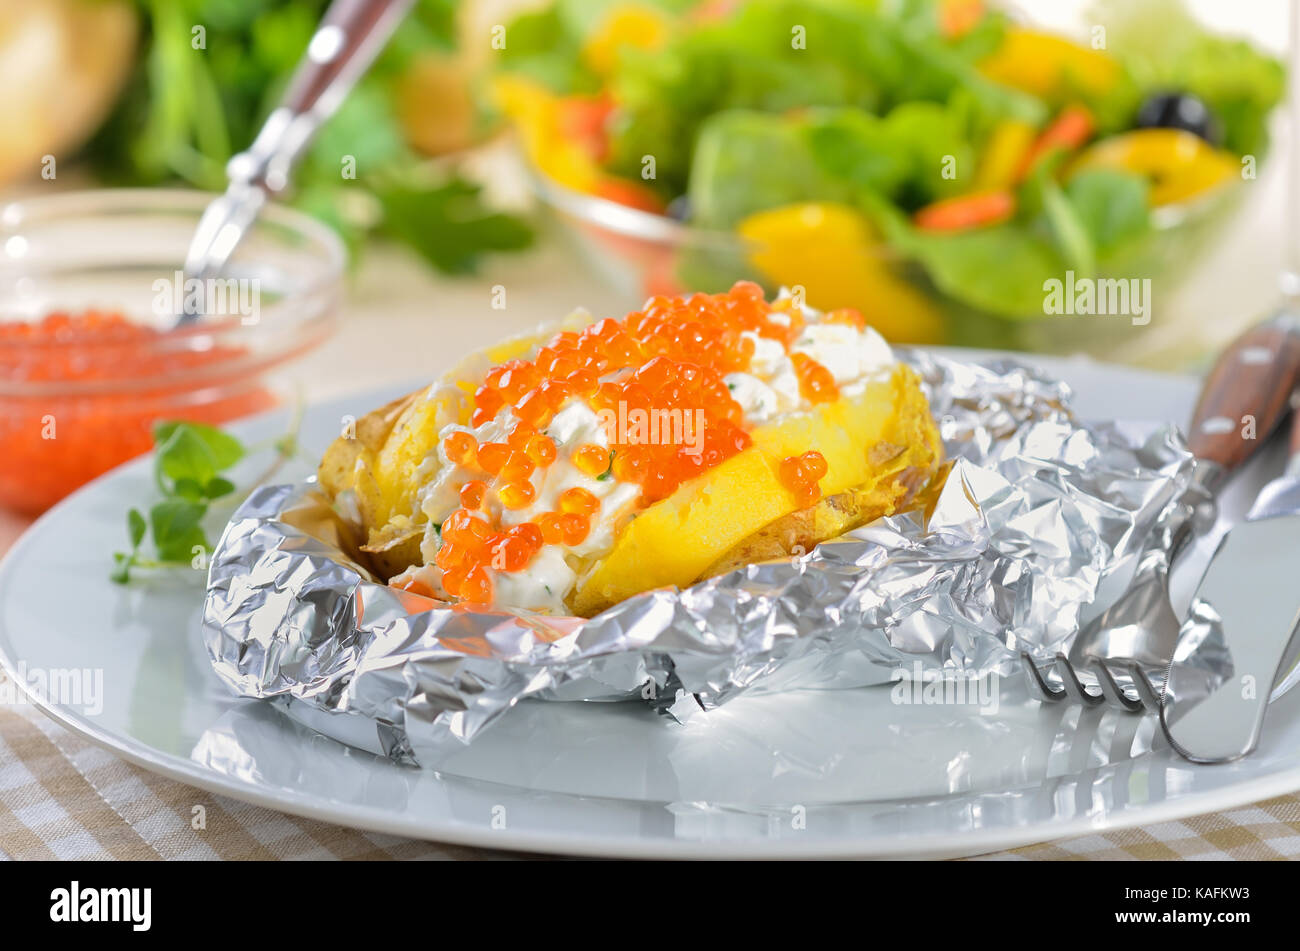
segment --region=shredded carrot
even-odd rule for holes
[[[960,196],[935,202],[917,211],[914,216],[914,222],[918,228],[928,231],[947,232],[963,231],[992,225],[1009,219],[1015,213],[1016,203],[1014,195],[1007,191],[989,191]]]
[[[985,15],[985,8],[983,0],[943,0],[938,9],[939,26],[943,36],[950,39],[955,39],[963,36],[975,27]]]
[[[1046,155],[1059,150],[1070,151],[1079,148],[1091,138],[1096,128],[1095,120],[1090,111],[1083,106],[1076,105],[1065,108],[1049,126],[1044,130],[1030,147],[1021,163],[1017,179],[1023,179]]]

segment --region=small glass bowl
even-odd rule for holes
[[[334,232],[311,218],[283,207],[266,207],[217,284],[185,283],[180,271],[190,240],[211,195],[187,191],[122,189],[91,191],[20,200],[0,206],[0,446],[0,507],[35,515],[88,480],[150,449],[152,424],[163,419],[185,419],[218,425],[274,406],[278,400],[268,377],[271,371],[317,346],[333,331],[346,252]],[[175,315],[188,294],[210,315],[178,327]]]

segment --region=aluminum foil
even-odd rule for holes
[[[950,463],[946,481],[927,508],[876,521],[795,559],[755,564],[684,590],[657,590],[630,598],[592,620],[464,609],[390,589],[348,556],[355,540],[311,482],[258,489],[236,512],[213,555],[204,615],[204,636],[214,669],[238,695],[281,702],[299,720],[344,742],[427,768],[476,737],[526,696],[560,700],[633,700],[679,721],[753,690],[848,687],[921,676],[973,677],[1014,672],[1021,650],[1046,661],[1069,644],[1105,592],[1130,569],[1146,540],[1189,509],[1197,466],[1174,426],[1147,423],[1084,423],[1073,417],[1068,386],[1011,361],[977,366],[916,352],[906,357],[923,377]]]

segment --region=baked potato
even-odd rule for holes
[[[749,563],[796,554],[906,505],[932,480],[941,461],[941,443],[919,380],[852,311],[818,315],[787,296],[768,304],[754,285],[740,284],[727,294],[655,299],[626,319],[594,322],[579,313],[548,334],[515,339],[468,358],[434,384],[365,415],[329,447],[319,469],[320,485],[365,540],[362,550],[377,574],[410,591],[450,601],[489,602],[505,608],[591,616],[637,593],[664,586],[685,586]]]

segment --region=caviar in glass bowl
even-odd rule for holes
[[[85,482],[150,449],[152,425],[163,419],[187,419],[216,425],[272,407],[277,401],[274,371],[324,340],[334,325],[344,254],[334,234],[313,220],[283,208],[270,207],[239,248],[220,283],[201,285],[186,281],[179,271],[190,239],[210,196],[182,191],[114,190],[76,193],[13,202],[0,207],[0,445],[0,506],[26,514],[37,514]],[[201,319],[177,327],[175,315],[189,294],[219,305]]]

